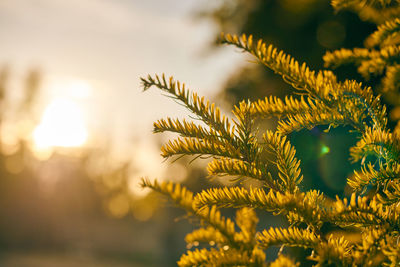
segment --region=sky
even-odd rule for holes
[[[159,144],[151,133],[153,121],[167,116],[180,117],[187,114],[185,110],[155,89],[143,93],[140,84],[140,77],[155,73],[173,75],[176,79],[186,83],[188,87],[209,98],[216,95],[227,78],[235,69],[243,63],[243,55],[233,48],[226,47],[210,52],[209,46],[217,33],[213,24],[207,21],[193,21],[193,14],[196,9],[210,5],[214,1],[198,0],[84,0],[1,0],[0,8],[0,65],[7,65],[11,72],[11,94],[18,100],[22,81],[30,69],[35,68],[42,73],[42,87],[33,116],[37,134],[51,130],[58,120],[73,120],[68,128],[76,128],[74,121],[80,120],[77,124],[81,128],[85,126],[88,133],[79,135],[87,137],[87,143],[92,144],[103,137],[110,137],[115,158],[135,157],[138,167],[138,175],[165,177],[163,160],[159,155]],[[71,111],[57,116],[56,107],[64,106]],[[48,140],[48,136],[42,135],[42,140]]]

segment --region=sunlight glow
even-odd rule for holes
[[[62,98],[58,98],[49,104],[45,110],[40,123],[35,129],[33,133],[34,143],[38,149],[45,149],[51,147],[77,147],[81,146],[86,142],[88,135],[85,123],[83,117],[83,112],[74,101]]]

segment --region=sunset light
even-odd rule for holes
[[[86,142],[88,134],[86,126],[83,117],[83,113],[79,106],[74,101],[61,98],[60,99],[56,99],[48,105],[43,114],[40,124],[35,129],[33,134],[34,142],[37,148],[62,147],[77,147],[81,146]]]

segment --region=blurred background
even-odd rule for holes
[[[328,50],[361,46],[365,37],[374,29],[373,25],[360,21],[356,15],[348,12],[334,13],[327,0],[163,0],[84,0],[0,0],[0,182],[0,266],[174,266],[185,249],[184,236],[192,228],[180,211],[150,192],[141,190],[138,184],[141,177],[182,182],[194,191],[207,187],[210,183],[204,170],[204,162],[189,163],[191,159],[182,159],[172,164],[159,156],[160,145],[171,136],[152,134],[152,122],[163,117],[185,117],[188,112],[155,89],[142,93],[139,77],[155,73],[172,75],[193,90],[211,99],[229,111],[233,105],[243,99],[256,99],[271,94],[282,96],[290,92],[289,87],[273,74],[236,49],[215,44],[220,32],[251,34],[277,46],[316,69],[322,68],[322,55]],[[348,162],[348,148],[355,140],[345,129],[337,128],[326,134],[323,128],[292,134],[305,175],[304,188],[317,188],[332,196],[346,194],[345,182],[353,167]],[[338,69],[339,78],[345,73],[359,79],[354,68]],[[262,226],[282,223],[266,216]],[[264,127],[274,128],[274,121],[268,121]]]

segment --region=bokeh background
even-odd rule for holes
[[[145,1],[135,0],[0,0],[0,266],[175,266],[177,258],[185,251],[184,236],[192,227],[180,211],[156,195],[139,187],[140,177],[182,182],[196,192],[219,180],[207,180],[203,162],[182,159],[174,163],[164,161],[159,155],[159,147],[170,135],[152,135],[152,122],[162,117],[185,117],[189,112],[154,89],[142,93],[139,77],[155,73],[172,75],[192,89],[216,102],[228,112],[234,104],[243,99],[256,99],[271,94],[283,96],[291,89],[276,76],[236,49],[215,44],[220,32],[251,34],[277,46],[316,69],[323,68],[322,56],[326,50],[362,46],[363,40],[375,28],[349,12],[334,13],[327,0],[149,0]],[[348,147],[356,141],[344,128],[336,128],[327,133],[320,127],[309,132],[303,131],[292,135],[305,176],[303,187],[320,189],[330,196],[346,194],[345,182],[353,167],[348,161]],[[359,79],[353,67],[337,69],[339,77],[348,76]],[[263,227],[283,222],[263,214]],[[264,126],[273,129],[275,121],[267,121]]]

